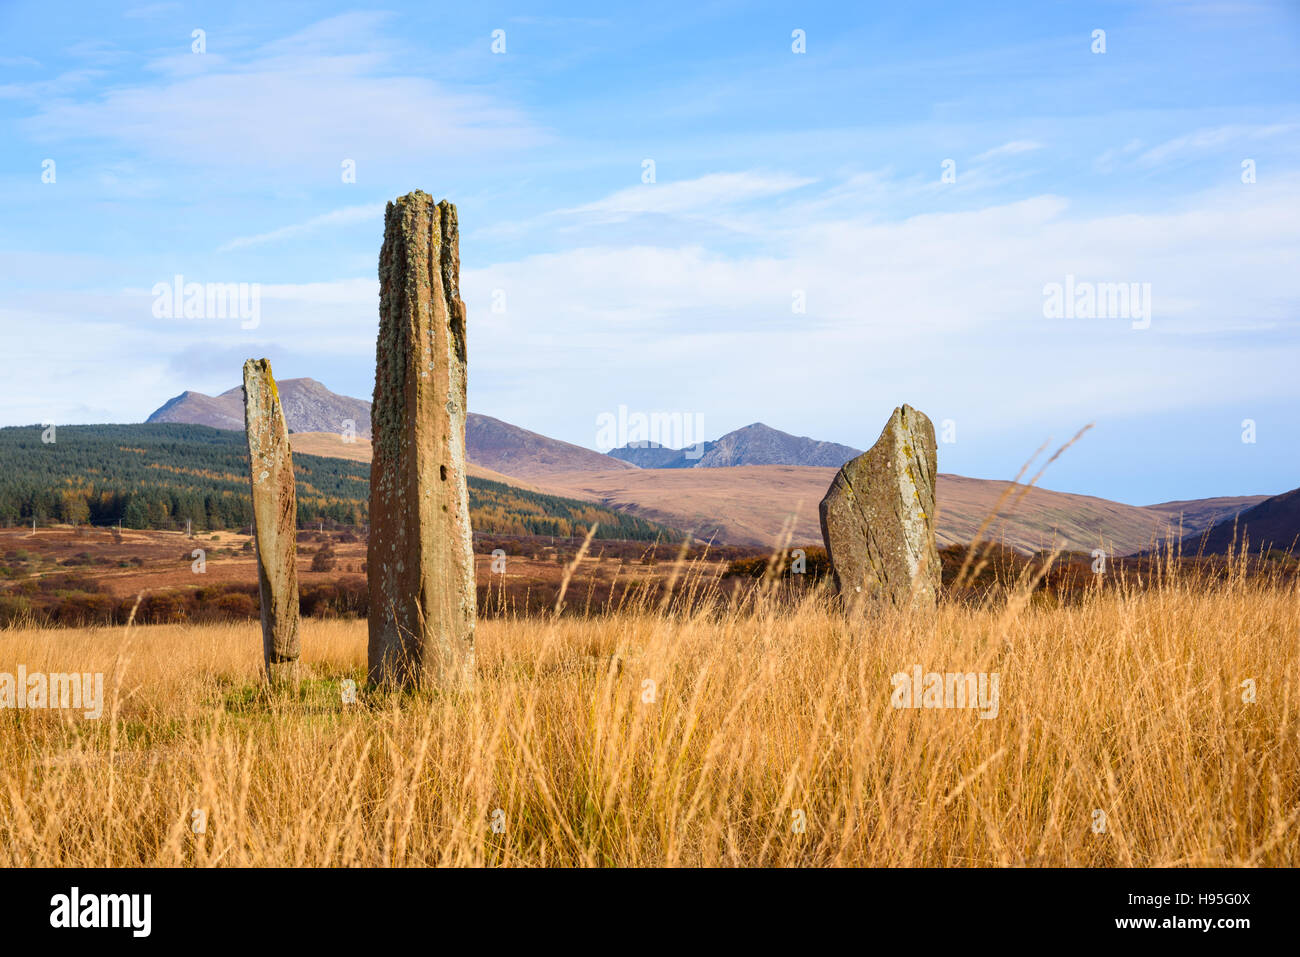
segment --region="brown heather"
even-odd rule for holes
[[[1012,586],[979,608],[946,598],[936,611],[889,612],[858,627],[835,614],[823,588],[790,599],[761,584],[745,602],[695,601],[689,613],[650,606],[555,618],[483,620],[478,626],[478,682],[471,692],[377,697],[362,689],[360,707],[341,705],[340,682],[366,674],[366,622],[304,620],[300,692],[264,692],[256,623],[69,629],[17,627],[0,632],[0,671],[104,671],[107,706],[99,722],[71,712],[0,711],[0,865],[165,866],[683,865],[1000,866],[1299,865],[1300,861],[1300,605],[1295,584],[1233,574],[1211,583],[1169,568],[1154,586],[1110,588],[1056,608]],[[1000,714],[990,721],[969,710],[894,710],[889,676],[916,664],[928,671],[1000,672]],[[192,811],[207,810],[206,834],[191,831]],[[1094,808],[1107,813],[1107,832],[1092,833]],[[1257,702],[1243,703],[1241,682],[1255,680]],[[505,832],[491,830],[498,807]]]

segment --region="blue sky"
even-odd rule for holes
[[[1046,474],[1044,486],[1140,503],[1223,494],[1275,493],[1300,485],[1300,268],[1300,6],[1293,3],[933,4],[685,4],[612,10],[613,4],[521,5],[145,4],[0,3],[0,346],[8,360],[0,388],[0,423],[137,421],[184,388],[214,393],[235,386],[244,357],[268,355],[279,378],[311,375],[342,394],[371,395],[383,203],[416,187],[458,204],[469,329],[471,409],[593,448],[599,415],[619,409],[699,414],[710,437],[755,422],[865,448],[902,401],[955,425],[956,442],[940,444],[941,471],[1009,478],[1041,443],[1096,426]],[[179,274],[188,282],[259,283],[261,308],[256,329],[231,319],[155,317],[153,287]],[[1044,316],[1045,285],[1077,282],[1150,284],[1151,322]]]

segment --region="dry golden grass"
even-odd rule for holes
[[[297,698],[267,699],[260,690],[260,636],[256,625],[0,632],[0,671],[105,671],[109,705],[99,722],[62,712],[0,711],[0,865],[528,865],[1139,865],[1299,865],[1300,606],[1294,586],[1253,584],[1237,576],[1219,585],[1169,580],[1153,590],[1100,593],[1075,607],[1048,608],[1021,595],[982,610],[945,602],[935,614],[887,615],[858,626],[832,612],[823,595],[676,615],[648,608],[609,617],[480,622],[478,688],[464,696],[363,697],[360,708],[340,704],[339,681],[364,674],[365,622],[304,622],[304,657],[312,676]],[[890,676],[915,664],[929,670],[1000,673],[1000,714],[984,721],[973,711],[892,709]],[[1241,683],[1251,677],[1259,690],[1254,704],[1243,703]],[[192,833],[193,810],[207,811],[206,833]],[[1092,832],[1094,808],[1106,811],[1106,833]]]

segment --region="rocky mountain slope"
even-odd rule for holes
[[[346,427],[345,423],[351,421],[357,435],[370,438],[370,402],[334,393],[318,381],[306,377],[276,381],[288,427],[295,432],[332,432],[341,434]],[[242,386],[237,386],[216,396],[187,391],[171,399],[147,418],[146,423],[178,423],[204,425],[222,429],[243,430],[244,422]]]

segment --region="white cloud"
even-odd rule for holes
[[[1290,213],[1300,201],[1300,180],[1292,176],[1270,185],[1206,192],[1165,213],[1098,216],[1051,195],[974,210],[875,222],[835,214],[769,216],[767,252],[732,257],[699,245],[675,245],[676,230],[664,230],[664,245],[588,246],[465,270],[462,286],[470,311],[470,338],[477,378],[503,397],[520,389],[518,414],[533,414],[526,393],[544,368],[552,405],[560,409],[606,408],[639,395],[652,408],[684,405],[720,416],[748,405],[748,420],[776,415],[797,391],[804,419],[847,427],[863,402],[922,393],[963,408],[968,416],[1012,427],[1073,410],[1081,423],[1099,415],[1198,406],[1229,390],[1237,398],[1291,394],[1273,333],[1296,336],[1297,294],[1285,264],[1300,257],[1300,225]],[[1087,281],[1151,283],[1155,314],[1151,330],[1135,330],[1125,320],[1050,320],[1043,318],[1043,286],[1068,275]],[[507,312],[491,313],[492,290],[506,292]],[[794,290],[806,294],[807,313],[791,312]],[[632,212],[621,197],[608,206]]]
[[[222,167],[225,171],[291,168],[337,179],[342,159],[423,162],[431,155],[470,155],[536,145],[546,137],[518,111],[479,91],[451,90],[411,69],[411,64],[381,49],[374,35],[382,17],[352,13],[327,20],[247,54],[220,50],[215,37],[209,37],[209,53],[165,57],[150,64],[163,80],[149,85],[115,86],[82,100],[41,97],[37,114],[21,122],[28,133],[41,141],[100,139],[166,161],[193,167]],[[23,88],[13,84],[0,95],[21,96]]]

